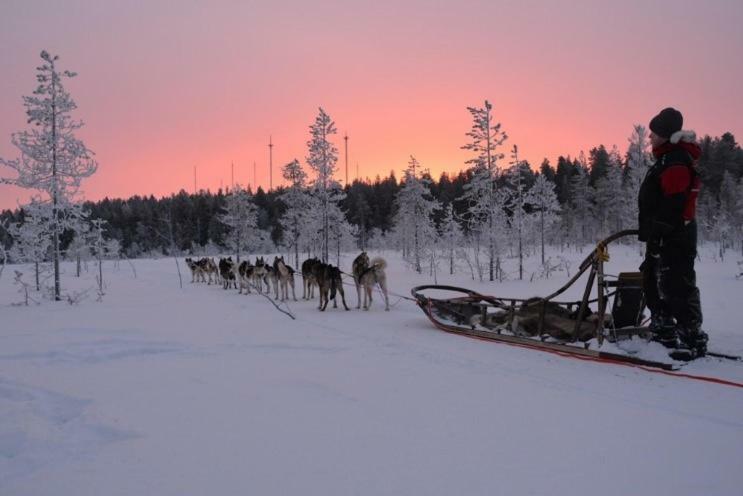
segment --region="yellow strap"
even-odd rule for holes
[[[598,245],[596,251],[596,255],[598,259],[599,260],[603,262],[607,262],[610,260],[610,256],[608,251],[608,247],[605,245]]]

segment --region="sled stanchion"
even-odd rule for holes
[[[605,306],[604,269],[604,262],[608,260],[608,247],[601,245],[597,249],[596,263],[597,279],[597,285],[596,283],[598,304],[596,328],[595,329],[595,336],[600,347],[603,343],[603,338],[605,311]]]
[[[591,269],[586,286],[576,319],[574,327],[573,341],[577,340],[582,322],[586,315],[586,311],[588,307],[588,303],[596,274],[595,266],[592,264]]]
[[[539,304],[539,317],[537,334],[541,337],[544,332],[544,327],[546,315],[546,300],[542,299]]]

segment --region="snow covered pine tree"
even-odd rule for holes
[[[20,158],[12,160],[0,159],[0,163],[16,171],[17,177],[0,179],[3,183],[38,190],[48,195],[52,207],[51,230],[52,255],[54,271],[54,299],[60,301],[61,295],[59,262],[60,256],[59,237],[61,233],[60,214],[74,199],[79,190],[82,180],[92,175],[97,169],[98,164],[93,158],[93,154],[82,141],[75,137],[74,132],[83,126],[82,121],[73,120],[70,114],[76,108],[76,104],[64,87],[62,78],[73,78],[76,74],[69,71],[61,71],[55,66],[59,56],[52,56],[43,50],[40,55],[44,63],[36,69],[38,85],[32,96],[24,96],[23,100],[29,124],[33,125],[32,130],[13,133],[11,142],[20,152]]]

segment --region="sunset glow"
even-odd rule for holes
[[[687,2],[568,2],[348,2],[149,2],[41,1],[8,1],[0,4],[0,68],[0,157],[17,157],[10,134],[26,128],[21,97],[32,93],[41,49],[60,55],[60,66],[80,74],[66,86],[79,106],[74,115],[87,123],[80,134],[99,161],[99,171],[83,185],[86,199],[170,194],[181,189],[212,189],[231,184],[231,162],[235,164],[235,182],[268,187],[269,135],[273,141],[274,186],[280,183],[279,167],[297,157],[304,164],[309,126],[321,106],[333,117],[339,132],[334,140],[339,150],[339,180],[345,181],[343,134],[349,133],[349,179],[372,177],[401,171],[412,154],[435,175],[461,170],[468,155],[461,147],[471,123],[466,107],[492,101],[495,115],[509,137],[502,151],[506,154],[514,143],[532,166],[602,144],[624,150],[634,123],[645,123],[662,107],[673,106],[683,110],[687,127],[709,135],[743,131],[743,105],[739,94],[743,71],[737,52],[743,47],[743,3],[735,1]],[[13,208],[27,199],[28,192],[0,185],[0,208]],[[11,174],[2,167],[0,177]]]

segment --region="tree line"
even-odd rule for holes
[[[418,273],[427,268],[434,277],[444,262],[449,273],[465,267],[475,279],[504,279],[503,258],[518,258],[518,277],[523,279],[523,259],[539,250],[543,266],[551,264],[545,252],[548,246],[581,247],[618,230],[635,228],[637,213],[636,195],[644,175],[653,162],[646,127],[635,124],[623,149],[600,145],[576,157],[560,156],[554,165],[546,159],[537,167],[520,158],[518,145],[509,145],[506,131],[495,121],[492,103],[467,108],[472,118],[471,130],[465,132],[462,147],[471,154],[460,173],[435,177],[412,155],[399,181],[393,170],[388,176],[341,185],[335,178],[338,150],[334,143],[335,123],[321,107],[310,128],[304,167],[298,158],[282,166],[282,175],[288,185],[271,191],[247,189],[238,184],[226,190],[190,192],[182,191],[164,198],[140,197],[83,202],[78,199],[79,183],[98,169],[90,151],[73,134],[82,124],[69,117],[76,106],[61,82],[75,74],[55,68],[56,58],[42,51],[43,64],[38,70],[39,87],[24,102],[32,129],[13,134],[13,144],[22,152],[19,159],[0,161],[18,174],[2,181],[43,192],[28,205],[0,213],[0,261],[34,262],[38,289],[40,263],[53,262],[55,298],[59,299],[59,258],[78,260],[122,256],[130,257],[188,254],[206,255],[284,252],[298,265],[301,254],[339,262],[342,250],[396,248]],[[720,257],[737,243],[743,253],[743,152],[731,132],[718,137],[705,136],[699,140],[703,152],[697,165],[703,185],[697,206],[701,239],[718,243]]]
[[[167,254],[171,248],[168,241],[152,233],[168,231],[172,225],[176,247],[183,253],[215,250],[225,248],[228,228],[220,219],[232,189],[213,191],[204,190],[194,193],[183,191],[164,197],[144,196],[83,202],[82,207],[94,218],[106,220],[106,237],[118,240],[123,252],[130,257],[156,253]],[[586,228],[576,236],[565,233],[565,244],[592,242],[601,234],[590,226],[605,224],[604,233],[610,226],[606,223],[620,211],[621,205],[635,202],[637,190],[608,188],[607,179],[619,172],[624,180],[629,180],[629,150],[620,159],[602,144],[579,157],[560,156],[554,165],[546,160],[536,169],[524,161],[520,168],[520,177],[525,188],[531,188],[540,177],[552,184],[563,215],[570,210],[571,205],[585,205]],[[740,183],[743,176],[743,152],[731,133],[726,133],[721,137],[705,137],[700,140],[703,152],[698,165],[703,184],[699,199],[698,215],[702,239],[709,241],[727,240],[729,249],[737,240],[735,227],[740,231],[743,206],[743,191]],[[340,207],[351,225],[358,226],[359,246],[392,231],[399,206],[395,201],[405,186],[404,175],[399,181],[393,170],[384,177],[356,181],[342,188],[345,198],[340,201]],[[451,207],[451,218],[464,219],[468,208],[466,201],[461,200],[474,172],[467,168],[455,175],[444,173],[435,178],[422,169],[418,174],[429,183],[430,195],[443,206],[433,214],[434,224],[439,225],[447,218],[447,209]],[[289,189],[281,187],[271,191],[249,191],[256,209],[256,227],[267,233],[266,244],[282,245],[287,234],[280,221],[288,207],[281,199]],[[7,224],[24,224],[29,208],[0,211],[0,222]],[[12,240],[7,230],[0,230],[0,238],[5,248],[10,248]],[[513,171],[507,171],[495,181],[497,186],[506,186]],[[72,231],[65,231],[61,237],[62,248],[66,249],[73,237]],[[615,227],[632,228],[634,219],[628,216],[625,225],[614,219]]]

